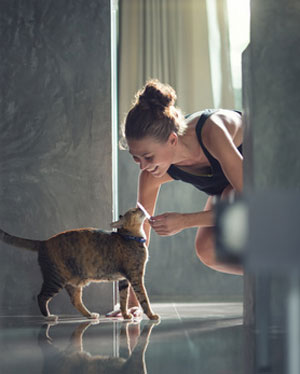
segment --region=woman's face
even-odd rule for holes
[[[134,139],[126,139],[129,147],[129,152],[132,156],[135,162],[139,164],[141,170],[145,170],[149,172],[156,177],[160,177],[164,175],[174,160],[174,156],[177,143],[178,139],[176,133],[171,133],[168,139],[165,143],[161,143],[152,137],[146,137],[142,139],[138,140]]]

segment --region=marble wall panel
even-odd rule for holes
[[[246,115],[245,152],[245,188],[248,193],[273,190],[280,191],[288,195],[290,190],[299,191],[300,185],[300,149],[299,145],[300,133],[299,119],[300,113],[300,92],[299,88],[300,74],[300,36],[299,32],[300,14],[300,3],[296,0],[288,0],[284,2],[268,0],[263,1],[251,0],[251,43],[244,54],[243,71],[244,111]],[[263,301],[271,304],[270,324],[284,326],[284,318],[287,289],[287,277],[272,274],[272,276],[267,275],[269,284],[269,300]],[[245,281],[245,322],[251,325],[255,324],[255,316],[257,305],[257,294],[262,286],[257,274],[247,274]],[[271,257],[273,248],[269,248]]]
[[[108,229],[112,218],[111,96],[110,17],[110,0],[104,0],[15,0],[1,0],[0,5],[0,135],[0,224],[3,229],[15,235],[31,238],[44,239],[58,232],[72,228],[93,226]],[[36,301],[41,285],[41,277],[37,262],[36,254],[0,244],[0,313],[32,314],[39,313]],[[112,286],[96,285],[86,289],[84,298],[89,308],[107,311],[112,305]],[[52,312],[63,313],[74,311],[67,296],[63,292],[52,301]]]

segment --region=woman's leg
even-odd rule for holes
[[[143,315],[143,311],[141,307],[131,286],[129,286],[129,291],[128,289],[129,294],[128,299],[128,312],[132,314],[134,318],[141,318]],[[120,309],[118,310],[112,311],[106,314],[106,317],[116,318],[117,317],[122,317],[122,314]]]
[[[214,227],[202,227],[198,229],[195,240],[195,247],[196,253],[200,260],[207,266],[217,271],[230,274],[243,275],[243,270],[241,266],[223,263],[218,260],[216,256],[215,244],[214,235]],[[222,193],[221,199],[223,199],[233,192],[232,186],[228,186]],[[212,210],[213,206],[213,197],[209,197],[206,203],[204,210]]]

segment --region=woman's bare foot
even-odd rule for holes
[[[128,309],[127,313],[130,314],[132,314],[134,318],[142,318],[143,314],[143,312],[141,308],[134,292],[130,286],[129,290]],[[106,317],[113,318],[121,318],[122,316],[120,309],[117,309],[106,314]]]
[[[134,306],[130,308],[129,308],[127,313],[130,314],[132,314],[134,318],[141,318],[143,314],[143,313],[142,309],[138,306]],[[118,310],[112,311],[106,314],[106,317],[111,318],[122,318],[122,314],[120,309],[116,309]]]

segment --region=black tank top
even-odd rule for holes
[[[206,109],[201,115],[197,123],[196,128],[196,133],[201,147],[211,166],[211,174],[207,175],[200,176],[194,175],[184,171],[172,164],[169,168],[167,172],[172,178],[176,180],[180,180],[193,185],[198,189],[210,195],[220,195],[226,187],[230,184],[223,172],[220,164],[208,151],[205,147],[202,141],[202,129],[205,122],[213,113],[217,111],[216,109]],[[237,148],[242,155],[242,144]]]

